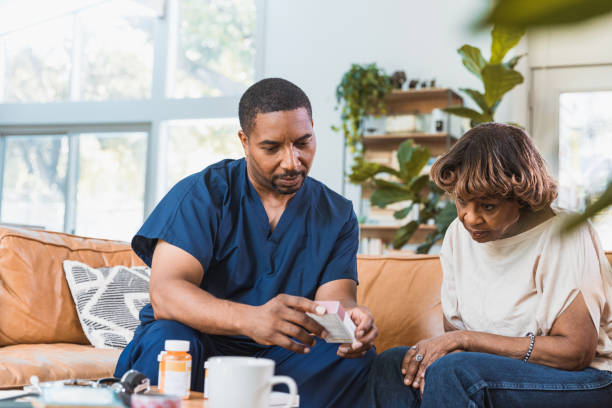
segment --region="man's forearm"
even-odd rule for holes
[[[151,301],[156,319],[174,320],[205,333],[224,335],[245,335],[244,320],[254,306],[246,305],[217,298],[192,283],[182,280],[171,280],[164,283],[163,288],[151,288]]]

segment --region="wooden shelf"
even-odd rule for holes
[[[431,113],[433,109],[464,104],[462,98],[456,93],[450,89],[444,88],[423,88],[419,89],[400,91],[393,91],[386,97],[387,107],[387,115],[402,114],[410,112]]]
[[[434,98],[432,99],[446,98],[450,95],[451,98],[462,101],[462,97],[451,89],[447,88],[414,88],[416,89],[400,90],[394,90],[387,96],[387,100],[391,102],[398,100],[419,99]]]
[[[397,231],[402,225],[380,225],[360,224],[360,231],[361,239],[366,238],[379,238],[386,243],[392,243],[394,237]],[[410,244],[419,244],[424,242],[428,234],[436,230],[436,225],[431,225],[421,224],[408,242]]]
[[[367,135],[362,137],[362,141],[364,148],[371,150],[396,150],[402,142],[410,139],[420,145],[429,149],[430,153],[437,156],[447,151],[458,139],[454,136],[444,133],[432,133],[410,132],[394,133],[376,135]]]

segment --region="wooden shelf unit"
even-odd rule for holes
[[[458,139],[459,135],[453,135],[449,134],[450,122],[448,113],[444,120],[444,132],[433,133],[415,132],[403,132],[366,135],[362,137],[364,158],[368,161],[378,162],[392,167],[396,167],[395,153],[401,143],[407,140],[412,140],[419,145],[427,147],[432,155],[437,156],[447,151]],[[419,114],[430,114],[435,109],[439,109],[451,106],[463,105],[463,99],[452,90],[444,88],[424,88],[410,90],[394,91],[387,96],[387,110],[386,115]],[[366,224],[360,224],[360,239],[380,239],[385,246],[391,246],[395,234],[401,225]],[[424,242],[428,234],[436,229],[436,225],[420,225],[407,244],[418,244]],[[369,215],[380,216],[387,218],[392,217],[394,209],[386,208],[371,207]],[[362,199],[369,199],[371,192],[370,186],[362,186]]]
[[[363,136],[362,141],[364,149],[377,150],[397,150],[400,144],[407,140],[411,140],[420,145],[429,149],[430,153],[437,156],[447,151],[458,139],[456,137],[445,132],[433,133],[411,132],[391,133],[377,135],[369,135]]]
[[[424,88],[401,91],[393,91],[387,97],[387,115],[403,114],[417,111],[421,113],[431,113],[433,109],[458,105],[462,105],[463,101],[460,96],[450,89],[442,88]]]

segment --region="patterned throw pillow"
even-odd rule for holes
[[[86,336],[93,346],[100,348],[124,348],[131,340],[135,330],[139,323],[138,313],[149,301],[149,290],[150,268],[146,267],[129,267],[121,266],[94,268],[80,262],[65,260],[63,264],[66,277],[73,299],[76,305],[79,319]]]

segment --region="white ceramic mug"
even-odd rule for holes
[[[269,359],[248,357],[225,357],[213,357],[207,360],[207,375],[208,407],[213,408],[269,408],[270,393],[273,384],[286,384],[290,390],[285,408],[290,408],[297,395],[297,386],[294,380],[287,376],[274,376],[275,361]]]

